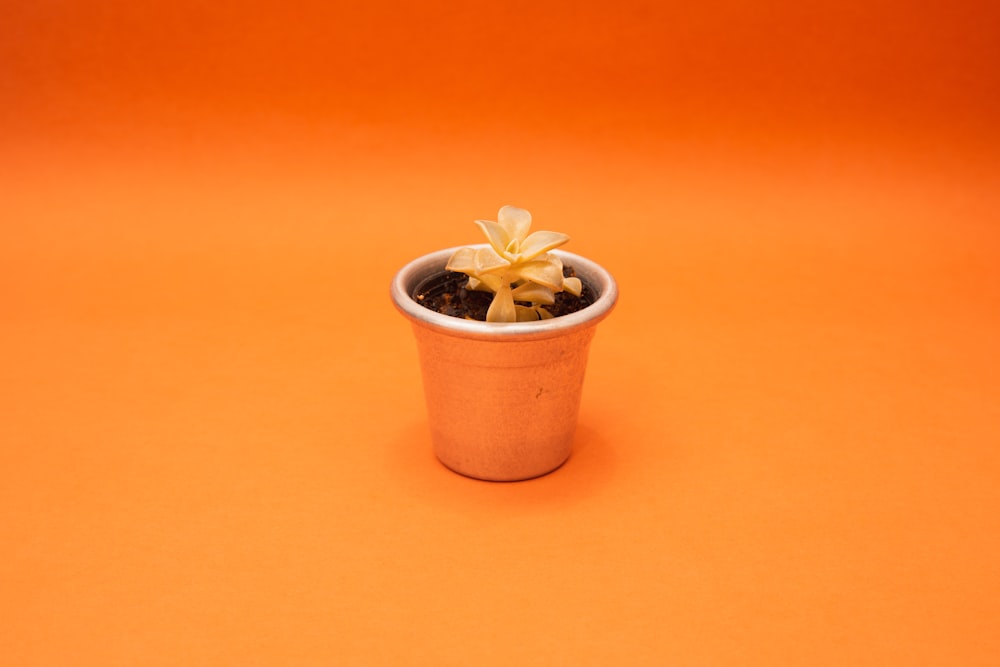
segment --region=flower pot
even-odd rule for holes
[[[414,290],[426,278],[442,271],[455,248],[424,255],[403,267],[392,281],[391,294],[394,304],[411,323],[416,337],[433,446],[437,458],[451,470],[470,477],[494,481],[513,481],[539,477],[560,467],[570,455],[576,427],[589,347],[597,324],[609,314],[617,301],[617,286],[611,275],[596,263],[575,254],[553,250],[595,294],[595,302],[578,312],[537,322],[503,323],[472,321],[444,315],[425,308],[413,299]]]

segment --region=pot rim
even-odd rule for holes
[[[618,292],[616,281],[606,269],[585,257],[559,249],[550,251],[565,263],[573,266],[577,274],[598,296],[590,306],[579,311],[550,319],[533,322],[500,323],[461,319],[435,312],[417,303],[412,297],[412,291],[421,280],[436,271],[443,271],[451,255],[461,247],[482,248],[486,243],[470,246],[458,246],[429,253],[411,261],[398,271],[392,281],[390,291],[392,300],[397,309],[414,324],[461,338],[498,341],[531,340],[556,337],[581,329],[594,326],[609,314],[617,302]]]

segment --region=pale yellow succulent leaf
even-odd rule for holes
[[[477,277],[470,277],[467,289],[482,291],[496,292],[502,287],[502,280],[500,276],[496,274],[483,274]]]
[[[531,282],[526,282],[514,289],[512,293],[515,301],[524,301],[539,304],[552,305],[555,301],[554,291],[551,288]]]
[[[498,254],[504,253],[511,240],[506,230],[497,222],[482,220],[476,220],[475,224],[480,227],[494,251]]]
[[[544,231],[540,231],[530,234],[520,245],[520,257],[521,261],[528,261],[538,256],[566,243],[570,237],[563,233]]]
[[[486,322],[513,322],[517,321],[517,312],[511,290],[509,284],[501,287],[496,293],[487,312]]]
[[[555,291],[560,291],[563,285],[562,262],[553,255],[548,255],[544,258],[511,267],[512,271],[519,278],[550,288]]]
[[[554,315],[544,308],[539,307],[535,309],[538,314],[540,320],[554,319]]]
[[[536,309],[523,306],[515,306],[517,322],[528,322],[540,320],[540,314]]]
[[[582,295],[582,281],[576,277],[566,277],[563,281],[563,289],[567,292],[578,297]]]
[[[522,242],[527,236],[531,225],[532,219],[530,213],[524,209],[509,205],[505,205],[499,210],[498,217],[498,223],[507,234],[507,244],[505,248],[513,241]]]
[[[453,253],[446,266],[446,270],[464,273],[472,273],[476,271],[476,251],[471,248],[461,248]]]
[[[475,251],[474,261],[475,265],[475,272],[477,276],[497,271],[510,266],[510,262],[508,260],[496,253],[492,247],[485,247]]]

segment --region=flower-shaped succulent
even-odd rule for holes
[[[576,277],[564,278],[562,261],[556,256],[548,252],[570,240],[567,235],[555,232],[539,231],[529,234],[531,215],[526,210],[511,206],[505,206],[500,209],[497,222],[476,220],[489,242],[489,246],[481,248],[461,248],[452,255],[446,269],[469,275],[468,289],[491,291],[495,295],[487,313],[487,322],[531,321],[552,318],[551,314],[542,306],[554,304],[556,293],[564,290],[576,296],[582,293],[582,282]],[[526,307],[514,302],[529,303]]]

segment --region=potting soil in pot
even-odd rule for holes
[[[454,317],[484,321],[493,298],[490,292],[466,289],[469,277],[463,273],[444,271],[427,278],[417,285],[412,297],[421,305],[431,310]],[[584,282],[581,296],[577,297],[565,291],[555,293],[555,303],[543,307],[556,317],[579,311],[593,303],[595,296],[592,290]],[[565,277],[572,277],[576,274],[571,266],[564,266],[563,271]]]

